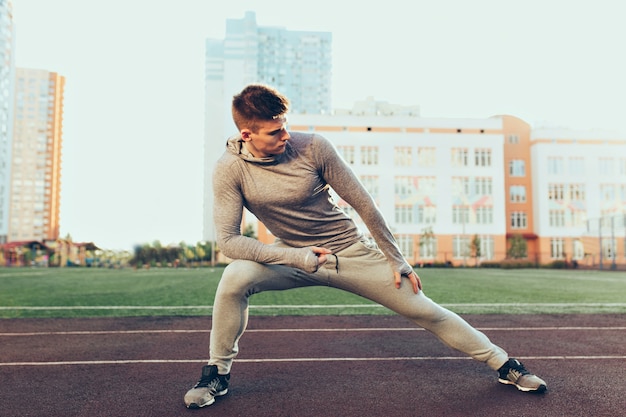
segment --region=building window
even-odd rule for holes
[[[584,184],[570,184],[569,189],[569,196],[570,200],[575,201],[585,201],[586,199],[585,186]]]
[[[414,220],[413,211],[413,206],[405,205],[399,205],[395,207],[395,223],[401,225],[413,224]]]
[[[417,153],[418,151],[418,165],[421,167],[432,167],[436,165],[436,149],[433,147],[419,147]]]
[[[569,174],[572,176],[578,176],[583,175],[585,174],[584,163],[584,159],[580,157],[571,157],[568,162],[569,164]]]
[[[412,147],[394,147],[394,162],[395,166],[412,166]]]
[[[486,260],[490,260],[494,258],[494,249],[495,245],[494,240],[492,236],[479,236],[480,244],[480,258]]]
[[[575,260],[580,260],[584,259],[585,255],[583,243],[579,240],[577,239],[573,241],[572,255],[572,259]]]
[[[476,210],[476,223],[479,224],[493,224],[493,207],[488,207],[482,206],[484,207],[477,207]]]
[[[512,160],[510,161],[509,162],[509,174],[510,176],[519,177],[524,177],[525,175],[525,161],[523,160]]]
[[[353,146],[338,146],[337,148],[339,153],[348,164],[353,165],[354,165],[355,161],[355,150]]]
[[[475,152],[475,166],[479,167],[490,167],[491,165],[491,149],[476,149]]]
[[[549,213],[549,225],[552,227],[565,227],[565,210],[550,210]]]
[[[419,250],[420,258],[425,259],[435,259],[437,252],[437,241],[436,237],[431,236],[429,237],[421,238]]]
[[[600,187],[600,200],[603,201],[607,202],[611,202],[615,200],[615,186],[611,184],[601,184]]]
[[[586,211],[580,210],[576,210],[572,209],[571,214],[572,226],[577,227],[583,227],[586,223],[587,218],[586,213]]]
[[[452,177],[452,191],[454,195],[467,197],[467,196],[471,195],[470,188],[470,179],[467,177]]]
[[[550,240],[551,252],[551,258],[554,259],[564,259],[565,255],[565,248],[564,239],[558,238],[554,238]]]
[[[417,223],[422,224],[434,224],[436,221],[436,207],[432,206],[428,206],[419,205],[417,208]]]
[[[458,259],[459,258],[467,258],[470,254],[470,238],[466,236],[455,236],[453,239],[453,257]]]
[[[399,176],[395,177],[394,186],[395,190],[395,194],[398,198],[402,199],[406,199],[412,196],[416,190],[415,181],[413,177],[405,176]]]
[[[563,158],[559,157],[548,157],[547,161],[548,163],[548,174],[553,175],[559,175],[564,173],[563,160]]]
[[[423,195],[430,196],[431,201],[436,192],[436,177],[427,176],[423,177],[417,177],[417,187]]]
[[[598,172],[603,176],[613,176],[615,172],[614,165],[615,163],[613,158],[599,158],[598,163],[599,163],[598,168]]]
[[[508,143],[511,144],[519,144],[519,136],[515,134],[511,134],[507,136]]]
[[[560,201],[564,200],[565,196],[565,185],[563,184],[548,184],[548,199],[551,200],[555,200]]]
[[[454,206],[452,209],[452,223],[455,224],[468,224],[469,222],[469,213],[470,211],[468,206]]]
[[[510,186],[510,202],[517,203],[521,203],[526,202],[526,190],[525,186],[521,185],[512,185],[514,186]]]
[[[469,162],[468,158],[469,153],[468,149],[464,148],[453,148],[451,151],[451,162],[452,166],[459,167],[464,166],[468,166]]]
[[[475,180],[475,194],[485,196],[492,195],[493,183],[492,178],[484,177],[477,177]]]
[[[366,165],[378,165],[378,147],[369,146],[361,147],[361,164]]]
[[[602,240],[602,248],[603,256],[608,259],[612,259],[615,257],[616,253],[616,240],[611,238],[607,238]]]
[[[527,228],[527,217],[525,212],[512,212],[511,215],[511,228],[514,229],[523,229]]]
[[[411,258],[414,256],[413,249],[413,236],[409,235],[400,235],[396,237],[397,241],[400,249],[404,257]]]

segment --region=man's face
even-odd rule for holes
[[[251,152],[254,157],[261,158],[284,153],[287,141],[291,138],[286,129],[287,125],[287,120],[285,116],[281,116],[271,121],[263,121],[256,123],[259,127],[257,132],[255,133],[248,129],[241,129],[241,136],[247,149]]]

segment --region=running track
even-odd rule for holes
[[[544,395],[526,394],[498,383],[494,373],[484,365],[466,358],[441,344],[435,337],[397,316],[353,316],[251,317],[248,329],[241,342],[241,353],[234,366],[229,394],[207,408],[196,410],[185,410],[182,400],[184,393],[196,380],[204,362],[210,318],[182,317],[80,319],[0,319],[0,416],[221,416],[271,417],[464,416],[576,416],[615,417],[626,416],[626,321],[624,315],[614,314],[587,315],[463,315],[466,319],[547,381],[550,390]]]

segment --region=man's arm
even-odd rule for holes
[[[383,216],[370,195],[351,169],[340,156],[333,145],[324,138],[319,137],[319,162],[322,168],[322,174],[327,182],[340,197],[354,208],[364,222],[380,249],[384,253],[393,269],[396,287],[400,287],[402,276],[406,276],[411,282],[415,294],[422,286],[419,278],[402,254]]]
[[[222,253],[232,259],[244,259],[267,264],[280,264],[298,268],[308,272],[315,272],[326,260],[326,250],[321,248],[287,248],[276,245],[267,245],[255,239],[241,235],[241,227],[244,200],[238,180],[236,164],[226,165],[218,164],[213,175],[214,195],[214,218],[217,235],[217,244]]]

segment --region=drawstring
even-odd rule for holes
[[[336,259],[336,263],[335,268],[338,275],[339,272],[339,260],[337,256],[338,255],[333,254],[333,257],[334,255]]]

